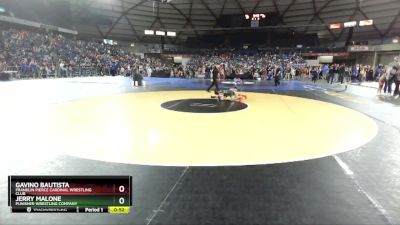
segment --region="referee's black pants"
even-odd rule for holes
[[[215,89],[216,94],[219,89],[218,84],[218,80],[217,79],[213,79],[212,83],[211,84],[208,88],[207,91],[209,92],[214,85],[215,85],[216,88]]]

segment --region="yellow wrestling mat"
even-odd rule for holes
[[[223,113],[196,113],[178,112],[160,108],[162,103],[173,100],[195,98],[210,98],[210,94],[204,91],[162,91],[156,92],[129,93],[74,101],[58,104],[32,111],[22,118],[3,120],[6,125],[19,127],[13,130],[0,128],[0,133],[5,138],[0,144],[1,148],[22,155],[24,151],[39,154],[65,154],[90,159],[115,162],[149,165],[176,166],[217,166],[268,164],[313,159],[331,155],[354,149],[368,143],[377,133],[377,126],[370,118],[356,111],[337,105],[303,98],[259,93],[245,93],[248,97],[247,108],[239,111]]]

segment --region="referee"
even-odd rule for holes
[[[216,95],[217,94],[219,89],[218,84],[218,79],[219,71],[217,67],[218,66],[214,66],[212,73],[212,82],[210,86],[208,87],[207,92],[210,92],[210,90],[214,85],[216,86],[215,91]]]

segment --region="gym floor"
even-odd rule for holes
[[[209,82],[201,80],[146,78],[144,87],[132,87],[131,80],[125,77],[87,77],[0,82],[0,147],[2,154],[0,158],[0,224],[358,224],[400,224],[400,122],[398,118],[400,101],[387,96],[376,96],[376,89],[356,86],[327,85],[323,80],[316,84],[300,81],[283,81],[281,86],[275,87],[271,81],[247,82],[238,88],[247,96],[244,107],[228,102],[218,103],[205,90]],[[11,214],[7,204],[7,175],[131,175],[133,179],[133,205],[129,215],[93,214]],[[225,81],[223,86],[228,88],[233,85]]]

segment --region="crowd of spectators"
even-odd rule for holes
[[[375,70],[372,66],[364,65],[347,66],[344,64],[329,64],[310,68],[310,76],[316,76],[320,79],[326,79],[328,83],[332,83],[335,81],[342,83],[346,80],[347,81],[356,81],[360,82],[369,81],[376,81],[385,70],[384,65],[379,65]]]
[[[198,51],[185,66],[166,62],[157,57],[138,55],[118,47],[98,42],[81,40],[77,40],[75,36],[62,35],[58,33],[7,28],[2,28],[0,35],[0,71],[15,70],[20,74],[32,77],[69,76],[76,74],[88,69],[97,75],[115,75],[119,74],[128,75],[140,74],[146,76],[150,76],[156,71],[169,71],[169,77],[192,78],[210,78],[212,72],[216,67],[219,71],[220,79],[243,77],[247,79],[258,79],[262,80],[269,79],[296,79],[305,77],[311,79],[315,82],[319,79],[326,79],[327,83],[350,81],[379,81],[382,90],[387,94],[392,94],[392,84],[396,85],[394,94],[399,96],[400,72],[398,63],[394,66],[388,66],[380,65],[376,68],[366,65],[347,66],[343,64],[337,64],[317,66],[309,66],[299,53],[293,52],[279,53],[270,51],[250,50],[208,50]]]
[[[285,74],[297,75],[304,72],[306,65],[301,56],[295,53],[277,54],[266,51],[262,52],[258,51],[244,50],[218,51],[205,50],[194,55],[190,62],[185,66],[164,62],[159,58],[140,55],[136,55],[119,47],[91,41],[77,40],[75,36],[61,35],[63,34],[42,31],[11,28],[3,28],[0,33],[0,71],[9,70],[17,71],[21,76],[40,77],[58,76],[59,77],[77,75],[89,69],[91,74],[102,75],[107,74],[111,75],[122,74],[127,75],[139,73],[149,76],[155,71],[170,71],[170,77],[183,77],[187,78],[200,77],[205,74],[208,79],[213,65],[218,64],[221,69],[222,78],[233,77],[239,74],[246,74],[252,78],[270,79],[277,71],[281,71]]]
[[[16,70],[22,75],[28,75],[32,77],[46,77],[54,75],[63,76],[68,76],[84,69],[91,69],[94,73],[102,75],[107,74],[113,75],[122,73],[129,73],[135,70],[139,70],[144,74],[167,66],[158,59],[151,57],[145,57],[136,55],[129,51],[124,50],[115,46],[108,45],[98,42],[78,40],[73,36],[67,36],[56,33],[35,31],[29,31],[10,28],[8,29],[2,29],[0,33],[0,71],[9,70]]]
[[[345,82],[365,82],[378,81],[378,95],[382,94],[382,90],[385,95],[391,95],[393,94],[397,99],[400,95],[400,88],[399,90],[400,82],[400,64],[396,60],[390,65],[380,65],[375,68],[371,66],[365,65],[346,66],[345,64],[334,64],[315,67],[310,67],[310,71],[309,75],[311,79],[315,81],[319,79],[324,79],[331,84],[335,82],[339,82],[343,84]],[[393,84],[395,86],[393,89]]]
[[[101,75],[106,74],[111,75],[141,73],[145,75],[150,75],[155,71],[170,71],[171,77],[198,77],[204,74],[208,75],[212,66],[216,64],[221,65],[223,77],[234,76],[238,74],[250,74],[252,78],[262,78],[271,77],[278,70],[284,71],[294,69],[298,69],[305,66],[305,61],[298,55],[294,53],[284,54],[273,54],[269,52],[233,51],[218,52],[214,51],[205,51],[195,55],[186,66],[175,66],[171,63],[162,62],[161,58],[139,56],[115,46],[107,45],[102,43],[82,40],[77,40],[75,36],[64,35],[56,33],[33,30],[27,30],[2,27],[0,34],[0,69],[17,71],[22,76],[36,77],[63,76],[70,76],[80,72],[84,69],[91,69],[93,73]]]
[[[204,74],[206,78],[210,77],[211,72],[213,65],[217,65],[220,71],[220,75],[222,79],[229,77],[233,78],[239,75],[244,75],[253,79],[271,79],[276,73],[282,73],[282,76],[294,76],[305,72],[304,70],[307,66],[306,62],[300,55],[295,53],[277,54],[265,51],[242,51],[214,52],[209,52],[202,54],[194,55],[189,62],[187,67],[195,74]]]

